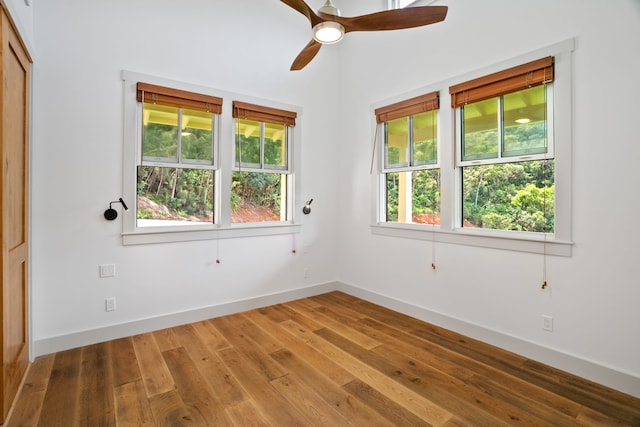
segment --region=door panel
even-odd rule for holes
[[[2,326],[2,366],[1,375],[0,423],[4,421],[18,390],[28,364],[28,199],[28,163],[29,158],[28,129],[30,62],[3,9],[2,14],[2,67],[0,73],[2,77],[2,93],[0,108],[2,112],[2,153],[1,176],[2,212],[1,216],[2,232],[2,301],[0,305]]]

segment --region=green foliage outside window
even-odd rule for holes
[[[138,196],[138,219],[170,220],[177,221],[213,222],[213,200],[214,186],[213,171],[204,169],[186,169],[151,166],[138,166],[137,192]]]
[[[232,175],[232,210],[236,210],[243,205],[247,205],[263,207],[267,208],[279,216],[280,208],[280,200],[282,180],[281,174],[265,173],[235,172]]]
[[[554,160],[539,160],[525,162],[472,166],[463,168],[463,226],[495,229],[553,233],[554,229]]]
[[[428,169],[417,171],[386,173],[387,202],[387,209],[386,216],[388,222],[398,222],[399,195],[400,183],[400,179],[406,179],[406,174],[410,174],[412,217],[412,222],[422,222],[419,217],[426,214],[439,215],[440,209],[440,173],[439,169]]]
[[[143,109],[142,150],[143,164],[138,167],[137,191],[138,201],[136,218],[171,221],[213,222],[214,193],[213,150],[213,123],[212,114],[205,111],[193,110],[149,103],[144,103]],[[172,167],[178,164],[182,167]]]
[[[286,137],[287,129],[285,125],[244,119],[236,119],[236,147],[235,154],[237,171],[233,172],[231,192],[232,222],[248,222],[279,221],[281,217],[281,198],[286,192],[286,176],[279,172],[287,170],[287,142]],[[243,168],[251,169],[246,172]]]

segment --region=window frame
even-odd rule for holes
[[[463,160],[462,145],[462,132],[456,132],[456,165],[459,167],[511,163],[523,161],[553,159],[555,155],[555,137],[553,132],[547,133],[547,143],[546,152],[542,153],[522,154],[509,156],[503,154],[504,136],[502,129],[499,129],[499,140],[497,157],[482,159],[477,159]],[[554,87],[552,82],[546,85],[546,121],[548,129],[554,129],[555,122],[553,113],[554,109]],[[502,102],[503,94],[498,96],[499,112],[498,110],[500,128],[504,125]],[[456,107],[454,113],[454,123],[462,123],[462,107]]]
[[[141,158],[141,141],[142,105],[137,98],[137,83],[142,82],[221,98],[223,102],[221,112],[218,118],[218,126],[214,126],[214,138],[217,142],[213,156],[215,165],[214,178],[216,187],[214,203],[215,209],[213,223],[203,223],[183,225],[155,227],[137,227],[136,208],[122,212],[122,245],[133,245],[262,236],[299,233],[301,229],[298,215],[292,208],[301,197],[299,193],[299,174],[295,165],[300,165],[301,153],[299,143],[302,128],[299,123],[291,130],[288,153],[290,195],[287,210],[292,213],[285,221],[257,223],[231,223],[231,174],[234,169],[235,157],[235,121],[232,117],[232,101],[239,99],[243,101],[273,106],[275,108],[293,111],[300,117],[301,108],[245,95],[126,70],[121,70],[121,78],[123,85],[123,147],[122,196],[129,206],[135,206],[137,174],[137,167]],[[199,165],[188,164],[188,167],[198,168]],[[176,163],[172,167],[181,166]]]
[[[375,112],[377,124],[382,128],[380,165],[379,182],[378,187],[380,191],[378,196],[379,204],[379,221],[387,224],[392,223],[411,224],[423,227],[434,227],[434,225],[419,224],[413,222],[389,221],[387,217],[388,200],[387,181],[387,175],[391,173],[411,173],[415,171],[440,169],[441,154],[439,137],[440,127],[439,119],[440,115],[440,99],[439,92],[431,92],[377,108]],[[434,135],[436,143],[436,157],[434,163],[415,164],[415,146],[413,122],[415,115],[429,113],[433,114],[436,130]],[[407,119],[407,137],[408,159],[406,164],[388,164],[388,152],[387,147],[389,122],[398,119]],[[412,201],[410,207],[413,211]]]
[[[502,230],[462,228],[457,218],[461,218],[462,207],[461,194],[461,169],[457,166],[459,141],[460,136],[456,124],[456,109],[452,108],[449,115],[441,106],[439,114],[439,150],[441,178],[441,198],[440,227],[424,227],[417,224],[381,222],[380,209],[382,201],[380,176],[382,168],[372,175],[372,197],[375,202],[372,211],[371,232],[376,235],[424,240],[472,246],[562,256],[571,256],[573,243],[571,237],[572,147],[572,86],[573,72],[572,55],[575,48],[575,39],[570,39],[461,75],[420,88],[406,94],[371,105],[372,111],[397,99],[405,99],[429,91],[447,93],[450,87],[488,74],[498,72],[547,56],[555,57],[555,78],[553,84],[552,113],[547,118],[553,121],[554,126],[550,137],[553,141],[555,172],[555,231],[553,235]],[[382,138],[377,136],[376,146],[380,147],[378,157],[383,155]]]
[[[293,131],[295,129],[297,113],[290,111],[281,110],[260,105],[251,104],[234,100],[233,105],[234,133],[233,163],[232,172],[264,173],[284,175],[285,194],[288,196],[294,187],[292,168],[292,148]],[[237,151],[239,147],[237,132],[240,120],[249,120],[258,122],[260,130],[259,141],[260,145],[259,149],[260,155],[259,164],[243,163],[241,158],[237,162]],[[283,142],[285,150],[286,163],[284,167],[265,164],[265,128],[267,124],[284,126]],[[294,211],[293,197],[286,197],[284,206],[281,206],[280,221],[271,221],[244,223],[234,223],[234,225],[245,224],[271,224],[291,220]]]

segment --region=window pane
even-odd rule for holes
[[[204,111],[183,109],[182,114],[181,139],[182,159],[186,161],[195,160],[206,161],[207,164],[213,164],[212,148],[213,144],[212,119],[212,114]]]
[[[387,222],[434,224],[440,224],[440,178],[439,169],[429,169],[417,171],[386,173],[386,218]]]
[[[152,226],[175,225],[199,223],[213,223],[214,178],[212,170],[171,168],[163,167],[139,166],[137,184],[137,212],[138,226]]]
[[[554,233],[554,160],[538,160],[535,161],[463,167],[463,227]]]
[[[287,165],[286,127],[284,125],[265,123],[264,126],[264,163],[266,167],[281,169],[286,169]]]
[[[409,146],[408,117],[404,117],[386,122],[385,155],[385,167],[400,167],[409,165]]]
[[[258,167],[261,165],[260,158],[260,122],[256,121],[241,119],[237,119],[236,126],[236,164],[249,165]]]
[[[463,130],[462,137],[462,160],[473,160],[493,158],[498,158],[499,135],[498,126],[498,97],[469,104],[461,108]]]
[[[176,162],[178,161],[178,108],[148,103],[144,103],[143,108],[142,151],[144,160],[158,160]]]
[[[546,152],[547,145],[546,132],[546,86],[542,85],[505,95],[503,99],[504,117],[504,133],[503,156],[513,156],[529,154],[538,154]]]
[[[433,110],[415,115],[413,117],[413,128],[414,160],[412,165],[416,165],[437,164],[437,111]]]
[[[262,222],[284,220],[286,216],[286,175],[281,174],[258,172],[232,172],[232,188],[231,197],[232,215],[231,219],[232,223]]]

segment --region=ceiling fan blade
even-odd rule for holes
[[[358,31],[366,31],[393,30],[417,27],[439,22],[444,20],[448,10],[448,6],[423,6],[421,7],[409,7],[401,9],[389,10],[350,18],[326,15],[326,19],[330,19],[339,23],[345,27],[345,32]],[[325,14],[320,14],[321,18],[325,18]]]
[[[321,48],[322,44],[318,42],[313,38],[303,49],[295,59],[292,65],[290,70],[293,71],[300,70],[306,66],[316,55]]]
[[[307,17],[310,22],[312,27],[323,21],[321,18],[316,15],[315,11],[308,6],[303,0],[280,0],[284,3],[300,13]]]

